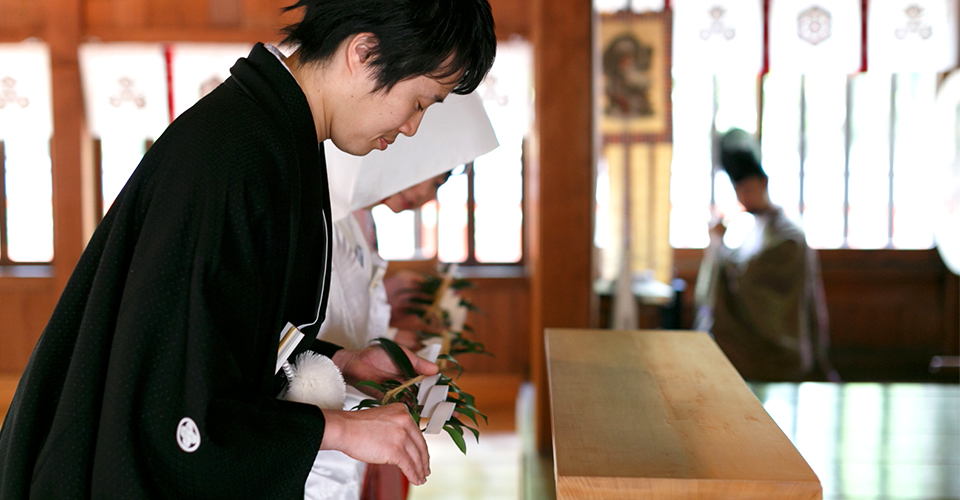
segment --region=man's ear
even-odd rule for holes
[[[352,37],[348,43],[347,50],[347,62],[352,71],[367,71],[369,61],[373,53],[379,42],[374,33],[357,33]]]

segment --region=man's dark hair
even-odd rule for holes
[[[741,129],[735,128],[725,133],[720,139],[719,149],[720,165],[727,173],[730,179],[734,184],[746,178],[753,177],[767,177],[761,165],[759,146],[753,136]]]
[[[334,53],[342,42],[352,35],[365,32],[373,33],[379,41],[370,54],[378,84],[375,91],[388,90],[401,81],[424,75],[443,81],[459,75],[452,93],[468,94],[476,89],[492,66],[496,50],[496,40],[491,9],[487,0],[298,0],[295,4],[285,8],[284,12],[306,7],[302,20],[283,29],[286,37],[282,43],[300,45],[300,64],[325,61]]]

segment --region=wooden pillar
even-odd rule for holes
[[[535,131],[529,147],[530,158],[526,188],[530,272],[531,277],[531,378],[537,390],[537,444],[543,452],[551,445],[550,422],[543,336],[544,328],[557,327],[585,328],[589,326],[593,303],[591,258],[592,254],[595,171],[592,62],[593,42],[593,14],[591,0],[536,0],[533,11],[533,37],[535,69]]]
[[[82,166],[83,137],[85,133],[82,92],[77,51],[81,36],[83,13],[83,4],[81,0],[46,0],[46,22],[44,39],[50,47],[52,96],[54,130],[51,148],[54,226],[54,242],[55,294],[59,295],[77,262],[86,242],[84,235],[82,217]]]

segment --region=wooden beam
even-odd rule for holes
[[[46,19],[45,40],[50,49],[51,67],[52,102],[54,129],[51,147],[54,228],[54,258],[56,289],[57,295],[63,289],[87,241],[83,237],[82,212],[81,151],[85,133],[82,91],[77,50],[80,38],[83,8],[83,0],[46,0]]]
[[[18,43],[30,38],[42,38],[43,32],[42,28],[6,28],[0,31],[0,43]]]
[[[550,437],[543,341],[543,329],[550,327],[589,327],[593,297],[591,283],[595,170],[592,59],[593,35],[593,14],[591,0],[570,0],[561,2],[538,0],[534,3],[533,24],[535,91],[535,130],[529,153],[531,158],[525,193],[528,224],[527,250],[531,269],[531,378],[537,390],[537,442],[541,452],[550,448]]]
[[[139,29],[124,27],[99,27],[92,28],[84,34],[85,38],[98,40],[104,42],[201,42],[246,43],[253,44],[257,42],[272,43],[276,44],[283,38],[276,29],[245,28],[241,29],[230,29],[218,27],[210,28],[161,28]]]

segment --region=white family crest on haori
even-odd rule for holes
[[[201,442],[201,438],[199,430],[194,420],[188,417],[183,417],[179,422],[177,428],[176,437],[178,446],[185,452],[190,453],[196,451],[199,447]]]
[[[763,12],[761,0],[681,0],[673,4],[673,73],[716,74],[728,72],[759,73],[763,62]]]
[[[408,137],[402,135],[384,151],[374,151],[362,158],[339,151],[329,140],[324,143],[330,192],[332,217],[335,222],[355,211],[373,205],[394,194],[470,161],[496,148],[499,144],[480,97],[474,93],[465,96],[450,94],[444,101],[427,109],[416,135]]]

